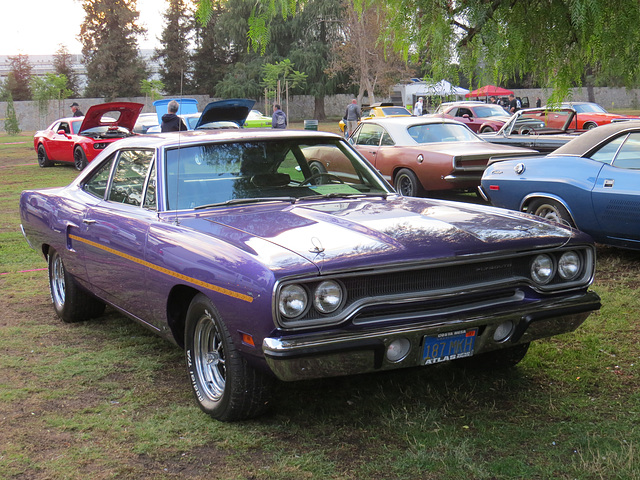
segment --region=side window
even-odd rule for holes
[[[386,130],[384,130],[382,135],[381,144],[383,146],[392,146],[396,144]]]
[[[640,169],[640,133],[637,132],[629,134],[623,145],[619,150],[613,162],[613,166],[616,167],[626,169]]]
[[[143,190],[151,162],[154,156],[152,150],[121,150],[119,156],[118,161],[114,172],[107,200],[116,202],[138,206],[142,204]]]
[[[277,173],[283,175],[288,175],[289,179],[297,182],[301,182],[305,179],[305,175],[299,165],[299,163],[293,151],[288,150],[286,154],[282,163],[280,163],[277,169]],[[274,179],[277,183],[279,182]]]
[[[470,118],[473,117],[472,111],[466,108],[461,108],[458,110],[458,114],[455,116],[459,116],[461,117],[465,115],[468,115]]]
[[[84,185],[84,191],[100,199],[104,199],[105,194],[108,184],[111,168],[114,162],[115,154],[113,154],[99,167]]]
[[[57,128],[56,132],[61,130],[65,132],[67,134],[71,134],[69,124],[66,122],[61,122]]]
[[[145,193],[145,197],[143,207],[152,210],[157,210],[156,195],[156,173],[155,162],[152,162],[151,170],[147,181],[147,185]]]
[[[616,153],[626,138],[627,138],[625,134],[612,140],[603,146],[591,155],[590,158],[597,161],[608,164],[611,164]]]
[[[378,146],[383,132],[382,128],[377,125],[373,124],[362,124],[361,128],[359,131],[358,137],[356,140],[356,145]]]

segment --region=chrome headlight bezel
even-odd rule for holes
[[[280,316],[289,319],[297,318],[303,316],[308,310],[310,304],[308,291],[302,284],[293,283],[282,287],[279,293],[277,306]]]
[[[583,269],[583,262],[581,257],[576,251],[570,250],[562,254],[558,261],[558,275],[565,281],[569,281],[573,280],[579,276]]]
[[[342,287],[340,283],[334,280],[326,280],[320,283],[313,289],[313,306],[320,314],[332,314],[342,306],[345,296],[344,288]]]
[[[530,266],[530,276],[534,283],[538,285],[546,285],[551,282],[555,275],[556,271],[556,266],[553,257],[548,254],[537,254],[532,260]]]

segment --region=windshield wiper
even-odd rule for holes
[[[381,197],[386,199],[389,194],[385,192],[375,193],[337,193],[332,193],[315,195],[302,197],[297,199],[298,201],[303,200],[331,199],[334,198],[356,198],[377,197]]]
[[[235,205],[256,203],[277,202],[288,202],[292,204],[296,202],[296,197],[259,197],[257,198],[246,198],[232,199],[222,202],[200,205],[194,208],[196,210],[216,207],[221,206]]]

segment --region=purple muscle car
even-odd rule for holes
[[[470,366],[494,368],[516,365],[524,356],[531,341],[576,329],[601,304],[598,296],[588,290],[594,275],[595,249],[588,235],[526,214],[475,205],[398,196],[375,169],[338,135],[308,131],[231,130],[128,137],[109,146],[67,187],[22,192],[20,204],[23,231],[30,245],[48,259],[50,287],[55,311],[67,323],[101,316],[106,303],[183,348],[192,390],[201,409],[218,420],[229,421],[256,416],[266,409],[276,379],[287,381],[388,370],[455,360]]]

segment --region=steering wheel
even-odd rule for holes
[[[330,180],[337,180],[338,183],[344,184],[345,182],[337,176],[330,173],[322,172],[320,173],[316,173],[302,181],[300,185],[304,185],[312,183],[320,178],[325,177]],[[326,183],[334,183],[329,181]],[[316,185],[319,183],[313,183]]]
[[[519,134],[524,135],[530,135],[535,133],[535,131],[532,127],[526,126],[522,126],[519,130]]]

